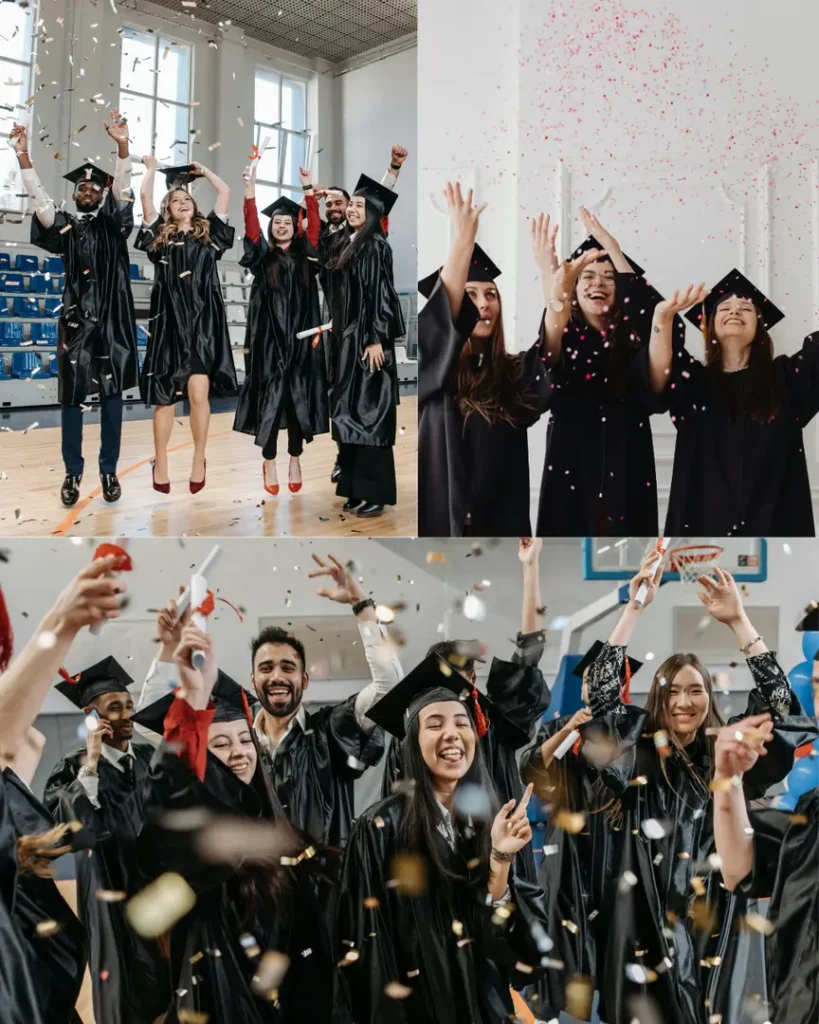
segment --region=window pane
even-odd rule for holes
[[[302,132],[307,127],[306,120],[306,88],[304,83],[285,78],[282,82],[282,127]]]
[[[155,153],[160,163],[170,166],[177,166],[188,162],[188,142],[189,108],[158,101],[156,107],[156,126]]]
[[[285,148],[284,170],[282,184],[299,187],[299,166],[305,166],[307,151],[307,137],[283,132]]]
[[[13,211],[18,212],[22,211],[24,200],[20,194],[24,191],[20,177],[16,156],[10,147],[0,147],[0,209],[7,211]]]
[[[125,93],[120,93],[120,112],[127,118],[131,151],[136,155],[140,156],[152,153],[152,134],[153,130],[152,119],[153,101],[147,98]]]
[[[255,132],[255,144],[261,149],[267,139],[267,144],[262,154],[257,173],[257,179],[276,182],[279,174],[279,130],[256,125]]]
[[[0,108],[12,108],[10,109],[0,109],[0,126],[5,141],[8,137],[13,121],[29,124],[31,120],[30,107],[25,107],[25,102],[29,97],[29,91],[30,67],[0,60]]]
[[[255,120],[267,124],[274,124],[279,121],[279,76],[273,72],[257,69],[255,79]]]
[[[31,59],[32,43],[33,7],[24,8],[15,4],[6,4],[2,6],[3,13],[2,26],[0,30],[0,56],[11,60],[29,63]]]
[[[161,38],[159,42],[158,77],[158,96],[168,100],[173,100],[183,103],[189,103],[191,48],[187,46],[175,43],[168,39]]]
[[[122,37],[122,53],[120,83],[121,88],[154,95],[156,83],[155,48],[155,38],[151,35],[125,27]]]

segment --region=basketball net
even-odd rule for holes
[[[718,545],[688,545],[670,549],[668,553],[669,568],[679,574],[680,580],[685,587],[696,587],[698,578],[702,575],[708,575],[712,574],[725,548]]]

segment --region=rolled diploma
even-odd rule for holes
[[[651,564],[650,568],[655,572],[663,558],[665,554],[667,545],[667,538],[661,537],[658,541],[658,548],[656,557]],[[635,602],[638,606],[642,606],[649,592],[649,587],[646,583],[642,583],[639,588],[635,598]]]
[[[580,737],[580,733],[576,730],[572,730],[572,731],[561,744],[555,752],[554,757],[559,760],[562,760],[564,756],[568,753]]]
[[[297,333],[296,338],[300,340],[313,337],[318,334],[331,329],[332,327],[332,320],[328,322],[328,323],[315,328],[308,329]]]
[[[198,573],[192,576],[190,586],[190,602],[194,609],[198,609],[207,598],[207,583],[204,576]],[[192,624],[203,632],[207,632],[208,625],[206,616],[200,612],[194,611],[191,618]],[[200,650],[194,650],[191,657],[191,661],[194,668],[201,670],[205,664],[206,656],[205,652]]]
[[[206,577],[220,555],[222,550],[220,545],[215,545],[209,553],[197,571],[196,575]],[[176,602],[177,618],[181,617],[187,609],[190,603],[191,597],[190,587],[186,587]]]

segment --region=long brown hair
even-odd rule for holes
[[[523,356],[506,353],[501,296],[498,290],[499,312],[492,335],[485,343],[488,349],[481,366],[475,369],[471,340],[463,346],[455,373],[459,408],[466,421],[474,412],[483,417],[488,423],[505,422],[515,426],[535,409],[521,392],[520,384],[523,370]]]
[[[56,873],[52,865],[53,860],[72,850],[71,844],[57,845],[65,836],[69,829],[68,824],[60,824],[43,833],[19,836],[17,843],[17,854],[18,866],[21,873],[31,873],[41,878],[51,878]]]
[[[180,188],[173,188],[165,195],[160,206],[160,211],[163,221],[157,233],[152,246],[153,251],[167,246],[178,240],[180,233],[170,215],[170,201],[175,192],[182,191],[188,196],[187,190]],[[191,195],[194,210],[191,222],[191,230],[185,234],[189,237],[200,240],[204,245],[210,245],[210,227],[209,222],[200,212],[198,206]]]
[[[750,346],[750,352],[745,374],[745,380],[748,386],[743,397],[743,411],[753,419],[763,423],[770,422],[779,412],[781,401],[772,369],[774,356],[772,340],[765,326],[761,312],[753,302],[757,317],[757,325],[755,334]],[[712,374],[723,374],[723,353],[721,345],[715,334],[715,324],[719,302],[708,317],[703,333],[705,365]]]

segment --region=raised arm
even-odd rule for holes
[[[54,223],[56,215],[55,205],[45,192],[33,167],[28,151],[27,134],[25,126],[15,123],[10,134],[11,139],[17,157],[23,183],[26,191],[35,204],[35,215],[44,228],[50,228]]]
[[[117,143],[117,158],[112,187],[112,193],[115,200],[120,203],[132,201],[131,184],[132,162],[129,150],[128,125],[126,120],[117,109],[112,109],[110,113],[110,122],[104,122],[107,133]]]
[[[214,203],[213,212],[219,217],[223,219],[228,215],[230,203],[230,187],[209,169],[200,163],[194,161],[192,164],[211,185],[215,188],[217,195]]]
[[[708,293],[702,283],[697,286],[689,285],[683,291],[676,290],[670,298],[657,304],[654,312],[648,352],[649,360],[649,379],[652,390],[659,395],[665,390],[671,374],[673,353],[672,341],[674,320],[675,315],[704,300]]]
[[[538,538],[522,538],[519,542],[519,558],[522,564],[523,578],[523,600],[521,633],[525,635],[540,630],[542,626],[542,621],[545,610],[542,605],[539,576],[539,559],[542,548],[542,540]]]
[[[624,255],[616,238],[602,225],[597,217],[584,207],[580,207],[581,219],[587,232],[596,240],[607,254],[615,270],[619,273],[634,273],[634,269]]]
[[[392,146],[390,164],[387,170],[381,180],[381,184],[390,189],[394,188],[401,169],[408,156],[408,150],[401,145],[396,144]]]
[[[152,155],[144,155],[141,160],[147,169],[142,179],[140,190],[140,196],[142,207],[144,224],[148,225],[153,224],[157,216],[157,212],[154,205],[153,194],[155,177],[157,166],[157,158]]]
[[[452,227],[452,241],[448,257],[441,272],[441,280],[448,298],[453,321],[457,320],[461,310],[473,251],[478,230],[480,217],[487,204],[477,207],[473,207],[473,190],[469,189],[464,197],[459,183],[448,182],[444,193],[449,210]]]
[[[255,189],[258,161],[253,160],[243,172],[244,194],[244,202],[243,206],[245,233],[245,237],[255,245],[261,238],[261,230],[255,198]]]
[[[299,171],[300,181],[307,209],[307,221],[306,236],[313,249],[318,249],[321,225],[317,199],[314,188],[310,171],[300,166]]]

